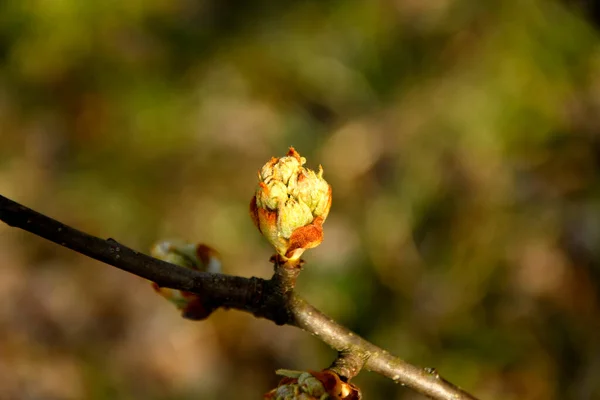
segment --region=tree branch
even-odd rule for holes
[[[154,282],[161,286],[197,293],[209,302],[212,308],[230,308],[248,312],[258,317],[266,318],[280,325],[285,324],[296,326],[318,337],[324,342],[341,353],[358,355],[367,369],[382,375],[437,400],[476,400],[476,398],[440,377],[434,369],[416,367],[392,355],[355,334],[337,323],[305,301],[293,291],[294,273],[282,280],[281,271],[270,280],[234,276],[196,271],[159,260],[131,249],[111,239],[103,240],[70,227],[15,202],[0,195],[0,219],[10,226],[20,228],[67,248]],[[356,357],[344,356],[353,361],[350,366],[343,360],[331,367],[349,371],[347,378],[351,378],[358,373],[362,365],[356,362]]]

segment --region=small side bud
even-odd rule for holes
[[[194,244],[182,241],[164,241],[156,244],[151,248],[151,255],[156,258],[161,260],[187,268],[206,272],[221,273],[221,263],[219,253],[209,246],[202,244]],[[213,311],[211,307],[206,307],[202,300],[201,296],[194,293],[168,288],[164,288],[152,281],[152,286],[156,292],[172,303],[181,311],[184,318],[195,320],[201,320],[207,318]]]
[[[271,158],[261,169],[258,174],[259,184],[250,204],[250,214],[254,223],[260,231],[275,248],[278,254],[289,259],[298,259],[305,250],[319,245],[323,238],[322,225],[328,215],[332,199],[330,186],[323,178],[323,170],[320,166],[318,173],[302,166],[307,162],[292,146],[286,156],[279,158]]]
[[[271,400],[360,400],[362,396],[360,391],[355,385],[342,381],[338,375],[331,371],[327,370],[319,372],[284,370],[277,370],[276,374],[284,377],[280,382],[278,387],[265,394],[264,399]]]

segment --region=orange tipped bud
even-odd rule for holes
[[[286,156],[279,158],[273,158],[262,167],[258,174],[259,182],[258,187],[250,205],[250,213],[253,221],[259,230],[275,248],[280,255],[292,259],[298,259],[305,249],[315,247],[322,242],[323,236],[322,225],[328,214],[331,204],[331,187],[323,178],[323,170],[320,166],[318,173],[302,166],[307,162],[292,146]]]
[[[331,371],[327,370],[319,372],[312,372],[285,370],[277,370],[277,374],[284,377],[276,388],[265,394],[264,400],[321,400],[325,399],[334,400],[361,400],[361,392],[355,385],[342,381],[338,375]]]

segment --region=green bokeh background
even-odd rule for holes
[[[335,195],[322,246],[304,254],[307,262],[298,290],[319,308],[373,342],[418,365],[436,368],[442,375],[484,399],[599,399],[600,393],[600,44],[592,2],[535,0],[333,1],[231,1],[151,0],[143,1],[9,0],[0,3],[0,193],[80,229],[145,251],[159,238],[177,238],[205,242],[221,251],[227,274],[270,277],[269,246],[252,225],[247,210],[260,165],[294,145],[315,169],[321,163]],[[274,369],[322,369],[332,361],[335,353],[310,335],[235,311],[220,311],[203,323],[182,320],[172,306],[154,294],[146,281],[0,224],[0,399],[109,400],[258,399],[278,382]],[[422,399],[420,395],[366,371],[355,379],[367,399]]]

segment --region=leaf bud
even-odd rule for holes
[[[207,245],[201,244],[194,244],[182,241],[162,241],[154,245],[151,249],[151,255],[156,258],[164,261],[184,267],[200,271],[215,273],[221,273],[221,264],[220,257],[217,251]],[[197,320],[205,319],[213,311],[204,305],[201,297],[197,294],[181,290],[161,287],[153,281],[152,283],[153,287],[156,292],[175,305],[178,309],[182,311],[182,316],[188,319]]]
[[[321,166],[317,172],[302,166],[307,162],[305,158],[300,156],[292,146],[286,156],[279,158],[271,158],[261,169],[258,173],[258,186],[250,204],[250,212],[253,222],[259,230],[275,248],[278,254],[289,259],[298,259],[305,250],[319,245],[323,238],[322,225],[328,214],[331,204],[331,187],[323,178],[323,170]]]

